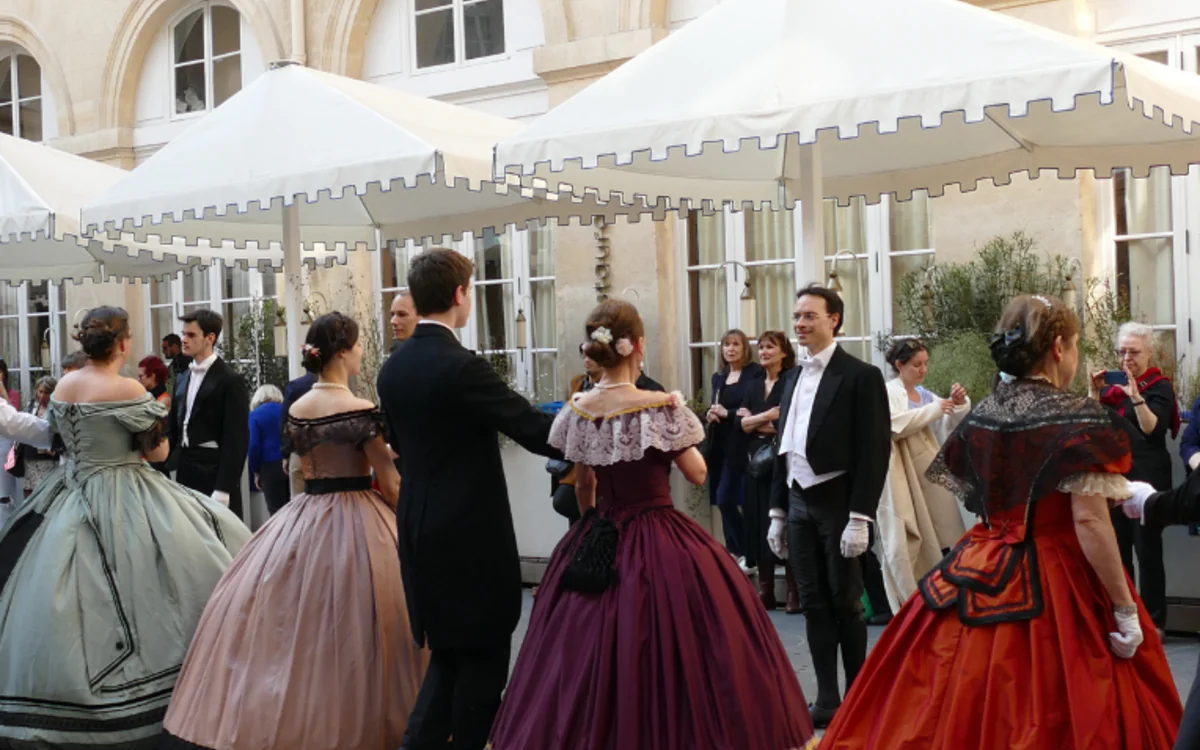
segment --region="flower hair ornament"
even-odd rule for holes
[[[320,352],[319,348],[312,346],[311,344],[305,343],[302,348],[303,355],[310,355],[320,357]]]
[[[601,326],[593,330],[590,336],[591,339],[596,342],[605,345],[610,345],[613,341],[613,337],[611,332],[607,327]]]
[[[628,337],[624,337],[616,341],[615,349],[618,354],[623,357],[627,357],[631,355],[634,349],[632,343]]]
[[[1040,302],[1047,308],[1052,308],[1053,306],[1052,301],[1047,297],[1040,295],[1031,295],[1032,299],[1036,300]]]

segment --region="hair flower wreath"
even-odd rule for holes
[[[302,348],[302,352],[306,355],[320,356],[320,352],[319,348],[312,346],[311,344],[305,343]]]
[[[611,331],[607,327],[602,326],[598,327],[591,333],[590,338],[594,341],[601,344],[606,345],[612,344],[613,338]]]

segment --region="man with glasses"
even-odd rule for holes
[[[817,699],[809,709],[816,727],[827,727],[840,703],[837,662],[840,647],[847,692],[866,658],[867,632],[861,600],[864,589],[862,555],[869,549],[870,529],[887,476],[891,448],[890,409],[882,372],[839,348],[834,339],[843,326],[844,302],[836,292],[812,283],[799,291],[794,312],[794,330],[808,354],[775,386],[783,389],[780,407],[779,448],[774,467],[768,542],[773,552],[793,567],[806,620],[807,636],[818,685]]]

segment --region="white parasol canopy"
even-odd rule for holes
[[[1178,175],[1200,159],[1200,78],[956,0],[727,0],[497,145],[497,169],[583,188],[666,199],[673,205],[705,202],[762,205],[806,196],[877,201],[882,193],[907,199],[918,188],[939,196],[947,184],[970,189],[982,178],[1004,185],[1014,173],[1051,169],[1066,179],[1085,168],[1107,177],[1114,168],[1129,167],[1142,176],[1153,166],[1165,165]]]
[[[106,279],[166,277],[184,267],[174,256],[138,244],[133,250],[117,249],[96,240],[79,239],[79,212],[83,203],[114,184],[127,174],[123,170],[5,134],[0,134],[0,281],[10,283],[93,279],[98,282]]]
[[[86,232],[125,233],[141,241],[154,237],[222,243],[224,258],[261,266],[278,265],[278,256],[259,248],[282,247],[289,351],[299,351],[300,247],[325,250],[431,237],[435,238],[555,217],[606,215],[608,211],[593,199],[562,198],[514,183],[514,188],[493,181],[492,150],[496,142],[520,129],[512,121],[388,88],[281,62],[168,144],[82,211]],[[290,357],[292,375],[299,374],[299,357]]]

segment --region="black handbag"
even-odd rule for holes
[[[579,538],[573,554],[562,574],[560,584],[563,589],[590,594],[599,594],[615,584],[618,578],[615,565],[619,534],[617,526],[606,516],[597,516],[594,508],[589,509],[577,526],[586,529]],[[594,522],[588,523],[594,517]]]
[[[551,458],[547,460],[545,468],[554,480],[561,481],[574,467],[574,463],[564,460]]]
[[[749,451],[747,471],[752,478],[759,479],[767,477],[772,474],[778,450],[777,440],[773,439]]]

